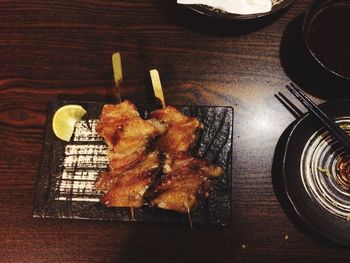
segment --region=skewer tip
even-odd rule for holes
[[[115,82],[118,83],[122,81],[123,79],[121,59],[121,56],[119,52],[117,52],[112,55],[112,61],[114,77]]]
[[[131,219],[132,222],[135,222],[134,209],[134,207],[130,207]]]
[[[167,107],[166,106],[162,87],[158,70],[154,69],[153,69],[149,71],[151,72],[150,73],[152,84],[155,97],[159,99],[161,102],[163,108]]]
[[[193,224],[191,215],[188,203],[184,203],[185,207],[187,211],[187,214],[190,226],[190,229],[193,230]]]
[[[113,73],[115,84],[115,88],[113,93],[115,97],[117,103],[120,103],[121,101],[121,92],[120,88],[122,80],[123,80],[122,67],[121,56],[119,52],[117,52],[112,55],[112,59]]]

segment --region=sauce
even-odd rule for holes
[[[342,158],[344,159],[340,159],[336,165],[336,173],[338,181],[341,185],[347,187],[345,188],[350,189],[350,159],[348,158]]]
[[[322,65],[340,76],[350,79],[350,1],[346,1],[331,1],[318,11],[314,16],[310,22],[309,29],[307,33],[307,39],[309,43],[309,46],[312,52]]]

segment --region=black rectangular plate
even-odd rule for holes
[[[52,101],[49,106],[43,151],[34,206],[33,216],[41,218],[62,218],[81,219],[104,220],[131,221],[130,208],[108,208],[97,201],[101,195],[93,185],[100,171],[107,170],[108,162],[106,156],[106,146],[96,133],[94,127],[100,115],[104,102]],[[186,115],[197,117],[205,125],[205,129],[201,132],[196,150],[198,155],[209,161],[222,167],[224,171],[222,176],[213,180],[212,187],[209,198],[191,213],[193,224],[228,225],[231,221],[231,193],[232,159],[233,113],[233,107],[199,106],[175,106]],[[88,111],[87,120],[78,123],[71,141],[68,143],[56,138],[52,130],[52,120],[55,110],[66,104],[80,104]],[[188,223],[187,215],[178,213],[144,206],[135,210],[135,221],[140,222],[169,223]],[[149,105],[138,105],[138,109],[142,117],[147,118],[150,112],[156,108]]]

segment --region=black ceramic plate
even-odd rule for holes
[[[232,20],[237,20],[252,19],[261,17],[273,14],[289,6],[294,2],[297,0],[275,0],[276,4],[274,4],[271,11],[266,13],[260,13],[256,14],[244,15],[234,14],[222,11],[222,10],[203,5],[188,5],[188,7],[197,12],[201,14],[213,17]]]
[[[104,103],[100,102],[55,102],[51,103],[49,108],[42,162],[34,206],[34,217],[49,218],[67,218],[127,221],[131,220],[130,210],[122,208],[108,208],[99,202],[101,195],[93,186],[99,173],[107,169],[108,163],[106,155],[106,146],[94,129]],[[231,221],[231,207],[230,203],[231,189],[232,153],[233,109],[229,107],[181,106],[176,107],[187,115],[194,116],[201,120],[205,127],[198,141],[197,154],[211,162],[220,165],[224,171],[223,175],[213,181],[211,192],[208,199],[199,207],[191,213],[193,223],[198,224],[228,225]],[[78,122],[71,142],[67,143],[56,138],[52,130],[51,123],[54,112],[63,104],[81,104],[88,112],[88,124],[84,121]],[[148,207],[135,208],[135,221],[141,222],[170,223],[189,223],[186,215],[159,209],[152,209]],[[153,107],[141,104],[138,108],[141,115],[146,118]]]
[[[289,136],[285,153],[283,166],[284,182],[286,192],[290,201],[302,220],[314,230],[334,241],[346,245],[350,245],[350,188],[349,183],[340,176],[337,170],[339,161],[349,159],[350,155],[343,148],[322,126],[318,120],[307,114],[296,123]],[[350,100],[343,101],[329,102],[321,105],[322,109],[350,134]]]

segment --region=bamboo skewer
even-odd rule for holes
[[[134,207],[130,207],[131,219],[132,222],[136,221],[135,220],[134,211]]]
[[[190,210],[188,204],[189,203],[185,204],[187,210],[187,214],[190,226],[191,229],[193,229],[192,217],[191,216]]]
[[[113,94],[116,101],[116,103],[121,103],[121,84],[123,80],[121,57],[121,56],[119,52],[117,52],[112,55],[113,75],[114,75],[115,87],[113,90]],[[130,211],[131,221],[135,221],[134,211],[134,207],[130,207]]]
[[[159,99],[161,102],[163,108],[167,107],[166,106],[161,83],[159,73],[156,69],[152,69],[151,71],[150,69],[150,73],[152,84],[155,97]]]
[[[121,102],[121,91],[120,87],[123,79],[122,68],[121,60],[121,56],[119,52],[117,52],[112,55],[113,74],[114,75],[115,87],[113,90],[114,91],[113,94],[117,104]]]

